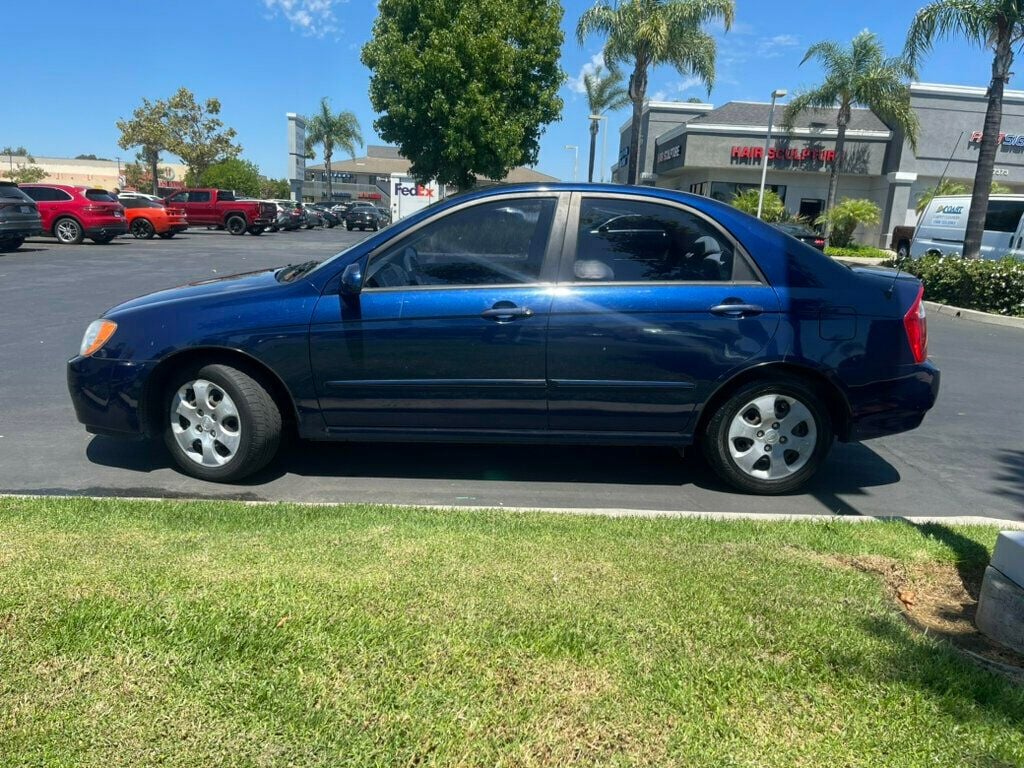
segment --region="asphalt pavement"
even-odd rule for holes
[[[61,246],[45,238],[31,241],[20,251],[0,257],[0,492],[341,502],[352,501],[454,505],[867,515],[982,515],[1024,520],[1024,329],[996,327],[937,315],[929,319],[931,353],[943,376],[939,403],[917,431],[860,444],[837,444],[824,468],[803,493],[771,499],[730,493],[697,458],[683,459],[673,450],[591,447],[487,446],[292,443],[279,460],[247,483],[229,486],[200,482],[173,470],[161,446],[91,436],[77,423],[66,391],[64,362],[76,352],[86,325],[111,306],[129,298],[196,279],[331,256],[364,236],[335,229],[234,237],[222,232],[190,231],[169,241],[118,239],[108,245]]]

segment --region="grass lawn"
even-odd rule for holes
[[[595,518],[534,514],[420,511],[366,506],[327,508],[200,503],[0,499],[0,765],[91,766],[406,766],[650,765],[655,766],[1018,766],[1024,764],[1024,688],[968,662],[947,646],[908,627],[879,577],[843,563],[850,558],[885,559],[905,567],[983,568],[996,529],[886,524],[724,522]]]

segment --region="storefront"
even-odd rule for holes
[[[858,241],[887,245],[893,226],[916,222],[915,206],[922,193],[935,185],[942,176],[971,186],[986,104],[985,89],[915,83],[911,87],[912,104],[921,125],[916,149],[869,110],[853,109],[841,158],[836,152],[836,110],[816,110],[802,114],[797,125],[787,131],[779,124],[784,105],[777,106],[771,142],[767,149],[767,187],[778,194],[790,212],[813,219],[823,210],[831,171],[838,162],[840,169],[839,196],[874,200],[883,212],[881,225],[857,231]],[[659,131],[653,138],[648,130],[641,137],[641,182],[706,195],[729,203],[737,192],[759,187],[770,109],[768,103],[730,102],[716,109],[710,105],[646,104],[642,128],[655,127]],[[1015,191],[1024,192],[1024,92],[1009,91],[1004,102],[1003,136],[995,180]],[[620,160],[613,172],[615,180],[624,181],[630,124],[628,120],[621,133]]]

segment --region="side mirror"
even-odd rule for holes
[[[346,267],[343,272],[341,278],[341,292],[346,295],[354,296],[359,294],[362,289],[363,276],[361,266],[358,262],[353,262]]]

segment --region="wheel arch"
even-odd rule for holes
[[[248,227],[250,224],[250,219],[243,210],[232,210],[225,213],[222,218],[222,223],[225,227],[228,220],[233,216],[238,216],[242,217]]]
[[[172,374],[181,367],[212,364],[230,365],[252,376],[265,387],[279,409],[284,425],[290,429],[295,429],[298,422],[298,411],[293,397],[284,382],[272,368],[246,352],[228,347],[206,346],[182,350],[172,354],[160,361],[148,377],[143,389],[141,414],[144,433],[148,436],[158,436],[161,431],[160,413],[161,409],[159,400]]]
[[[778,361],[765,363],[742,370],[720,384],[702,406],[693,434],[695,442],[703,432],[717,408],[722,405],[737,388],[751,382],[776,377],[786,377],[800,379],[812,385],[821,395],[828,409],[834,432],[841,441],[847,439],[850,429],[852,414],[848,399],[838,384],[821,371],[802,364]]]

